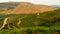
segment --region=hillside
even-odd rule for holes
[[[58,9],[54,7],[45,5],[41,5],[35,4],[24,2],[8,2],[6,3],[0,3],[0,34],[60,34],[60,9]]]
[[[44,12],[49,11],[55,10],[56,8],[51,6],[43,5],[34,4],[26,2],[9,2],[5,3],[0,3],[0,14],[32,14]]]
[[[43,12],[43,13],[39,13],[39,15],[36,14],[23,14],[23,15],[22,14],[9,14],[9,15],[0,15],[0,29],[2,30],[0,31],[0,34],[60,34],[60,9],[57,10],[51,11],[50,12]],[[4,23],[8,23],[4,25],[4,27],[1,29],[2,26],[3,26]],[[7,20],[6,19],[7,18]],[[5,20],[6,20],[6,21]],[[5,22],[4,21],[5,21]]]

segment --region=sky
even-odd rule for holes
[[[60,0],[0,0],[0,2],[12,2],[10,1],[15,2],[29,2],[33,3],[38,4],[50,5],[60,5]]]

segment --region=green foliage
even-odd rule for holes
[[[18,29],[19,28],[15,29],[17,28],[7,29],[2,29],[4,30],[0,31],[0,34],[34,34],[32,33],[39,34],[53,34],[51,33],[56,32],[60,30],[60,26],[55,26],[57,27],[52,26],[54,27],[50,27],[38,26],[40,27],[37,26],[35,27],[25,27]]]
[[[49,28],[43,27],[23,27],[25,28],[17,29],[13,29],[15,28],[8,30],[2,30],[0,33],[0,34],[4,34],[2,33],[7,34],[24,34],[22,33],[27,34],[34,34],[32,33],[42,34],[40,33],[46,34],[47,31],[48,33]]]
[[[50,11],[42,13],[39,13],[39,15],[35,14],[14,14],[4,15],[0,15],[0,19],[1,17],[0,22],[2,23],[4,19],[5,18],[9,18],[8,21],[9,25],[12,26],[10,25],[15,26],[16,26],[17,29],[16,29],[13,27],[11,28],[13,29],[3,29],[0,33],[1,34],[35,34],[33,33],[38,34],[53,34],[51,33],[60,31],[60,9],[52,11]],[[23,27],[18,29],[17,27],[18,27],[18,25],[17,24],[19,19],[21,19],[21,22],[19,26],[20,26],[21,26]],[[11,25],[11,23],[12,23],[12,24]]]

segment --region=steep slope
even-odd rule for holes
[[[28,2],[13,2],[12,3],[10,2],[10,3],[4,3],[4,4],[2,3],[4,7],[2,9],[6,10],[4,12],[1,11],[1,13],[4,13],[4,14],[35,14],[35,13],[41,13],[41,12],[52,11],[52,10],[55,10],[56,8],[51,6],[46,6],[46,5],[37,5],[37,4],[28,3]],[[10,9],[7,9],[7,7]],[[10,10],[11,8],[12,10]],[[4,5],[5,4],[5,5]]]

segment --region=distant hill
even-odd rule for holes
[[[60,8],[60,5],[52,5],[53,7]]]
[[[55,10],[56,8],[51,6],[43,5],[34,4],[26,2],[8,2],[4,3],[0,3],[0,14],[31,14],[38,13],[42,12]]]

